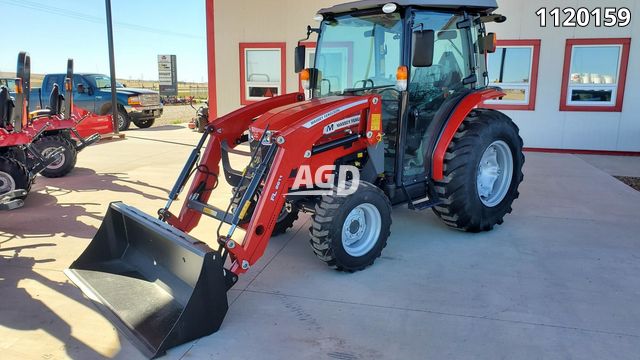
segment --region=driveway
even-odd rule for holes
[[[640,352],[640,234],[640,194],[575,155],[528,153],[521,196],[503,225],[489,233],[467,234],[448,229],[430,211],[414,212],[402,207],[394,209],[392,235],[382,257],[367,270],[349,275],[329,269],[312,254],[308,244],[309,216],[303,216],[287,234],[273,238],[263,259],[229,291],[230,308],[220,332],[171,350],[166,358],[223,359],[463,359],[474,358],[540,359],[637,359]],[[102,358],[137,359],[142,357],[61,273],[87,246],[111,201],[122,200],[153,215],[160,207],[198,135],[178,125],[129,132],[126,140],[99,144],[80,154],[77,168],[67,179],[39,179],[23,210],[0,214],[0,348],[5,359],[42,358]],[[211,243],[216,224],[205,220],[193,235]],[[223,204],[231,189],[224,185],[216,202]]]

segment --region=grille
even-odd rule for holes
[[[155,94],[142,94],[144,95],[140,95],[141,105],[146,106],[159,105],[160,101],[160,99],[159,95]]]

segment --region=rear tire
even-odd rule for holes
[[[361,181],[355,193],[345,196],[334,193],[330,195],[324,195],[320,203],[316,205],[310,232],[312,249],[318,258],[340,271],[352,272],[361,270],[373,264],[376,259],[380,256],[390,234],[391,221],[391,205],[387,196],[377,187],[372,184]]]
[[[523,145],[518,128],[509,117],[497,111],[484,109],[479,109],[473,111],[462,124],[448,148],[445,156],[444,171],[444,179],[440,182],[436,182],[434,187],[436,194],[444,202],[434,208],[434,212],[449,226],[466,232],[478,232],[492,230],[494,226],[502,224],[504,216],[512,212],[512,202],[519,197],[518,188],[523,179],[522,169],[525,159],[522,151]]]
[[[20,147],[12,147],[2,154],[0,156],[3,156],[14,159],[26,166],[27,166],[27,157],[26,153],[24,149]]]
[[[66,137],[58,135],[54,135],[52,136],[45,136],[33,143],[35,147],[43,156],[47,156],[51,152],[60,147],[64,149],[58,160],[54,162],[40,173],[47,178],[56,178],[63,177],[70,173],[75,167],[77,160],[77,153],[75,145],[69,140]]]
[[[138,128],[143,129],[149,128],[154,124],[155,120],[156,119],[146,119],[144,120],[133,120],[133,122]]]
[[[20,162],[12,158],[6,157],[0,157],[0,195],[15,190],[24,190],[28,193],[30,191],[32,183],[29,172],[25,166]],[[24,197],[20,197],[19,199],[26,199],[26,194]]]

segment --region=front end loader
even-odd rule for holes
[[[506,96],[499,88],[487,87],[486,54],[495,51],[495,35],[485,32],[485,22],[505,20],[496,13],[496,1],[398,1],[394,3],[366,0],[320,10],[321,24],[318,29],[308,28],[307,38],[317,32],[316,67],[304,69],[305,48],[296,48],[296,66],[306,91],[265,99],[216,119],[211,118],[156,219],[122,203],[112,203],[94,240],[65,273],[84,291],[147,356],[156,357],[171,347],[218,331],[228,308],[226,291],[261,258],[271,237],[288,229],[301,211],[311,214],[310,248],[318,258],[339,271],[354,272],[368,267],[379,257],[390,235],[392,207],[405,204],[412,210],[432,209],[449,227],[468,232],[487,231],[502,223],[518,193],[524,159],[517,126],[503,113],[482,108],[483,101]],[[189,235],[204,215],[219,221],[214,240],[206,243]],[[227,207],[221,208],[209,204],[220,181],[227,181],[234,189]],[[246,166],[233,168],[230,156],[244,156]],[[172,205],[188,187],[180,211],[172,212]]]

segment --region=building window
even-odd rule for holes
[[[630,39],[569,39],[566,44],[564,69],[560,108],[561,111],[598,111],[621,112],[622,108],[629,55]]]
[[[241,104],[245,105],[268,98],[284,94],[286,87],[286,43],[240,43],[240,50],[241,93]]]
[[[501,87],[506,94],[504,97],[486,102],[486,107],[504,110],[535,110],[540,49],[541,40],[503,40],[498,42],[496,52],[488,55],[488,69],[490,85]]]

